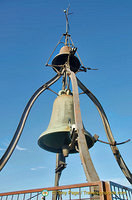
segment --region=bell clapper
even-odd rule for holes
[[[75,145],[75,149],[79,154],[79,150],[77,145]]]
[[[74,123],[71,127],[70,133],[71,135],[71,143],[69,145],[70,150],[75,149],[76,144],[78,135],[77,133],[76,126]]]
[[[64,157],[68,157],[69,153],[70,150],[68,145],[64,145],[63,147],[62,145],[62,152]]]

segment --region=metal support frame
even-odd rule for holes
[[[78,136],[78,140],[79,150],[80,156],[85,173],[86,177],[88,182],[99,181],[99,178],[97,173],[95,169],[90,155],[86,141],[85,135],[84,134],[84,130],[82,122],[81,113],[80,109],[79,98],[78,87],[76,78],[75,74],[71,71],[70,70],[70,75],[73,91],[74,110],[75,120]]]
[[[56,187],[59,186],[59,182],[61,175],[62,171],[66,168],[65,158],[62,153],[57,153],[56,156],[56,162],[55,177],[55,182],[54,186]],[[56,190],[56,194],[55,192],[52,196],[52,200],[56,200],[59,199],[59,195]]]
[[[18,142],[21,135],[27,118],[29,114],[31,108],[36,100],[42,92],[43,92],[49,87],[53,84],[61,77],[61,73],[58,75],[57,75],[50,80],[45,84],[40,87],[32,96],[28,102],[21,117],[21,118],[15,133],[7,149],[4,154],[0,160],[0,171],[1,171],[9,159],[13,152]]]
[[[83,85],[79,79],[77,79],[78,85],[87,96],[92,100],[96,107],[101,117],[105,130],[109,143],[113,143],[113,144],[115,143],[116,144],[115,140],[112,133],[109,123],[109,122],[103,108],[97,98]],[[110,146],[115,157],[118,164],[125,176],[132,185],[132,175],[126,164],[123,159],[121,155],[117,146],[116,145],[114,146],[110,145]]]
[[[69,67],[65,66],[65,69],[62,70],[62,72],[58,74],[53,78],[37,90],[30,99],[26,106],[19,123],[13,138],[6,151],[0,160],[0,171],[4,167],[6,163],[12,154],[18,142],[21,135],[27,118],[29,114],[31,108],[34,103],[40,94],[50,87],[53,84],[63,75],[63,77],[67,84],[67,77],[68,75],[70,79],[72,84],[73,93],[74,107],[75,120],[77,131],[76,129],[78,136],[78,144],[81,161],[85,172],[86,177],[88,182],[99,181],[99,178],[97,173],[92,162],[89,152],[84,133],[84,130],[81,117],[80,106],[79,101],[78,86],[81,88],[84,93],[86,93],[96,106],[102,119],[103,123],[109,142],[110,143],[115,143],[114,137],[113,137],[108,120],[104,111],[101,105],[95,96],[83,85],[79,79],[77,79],[75,73],[70,70],[69,65],[67,66]],[[116,145],[114,146],[111,145],[111,148],[114,155],[122,171],[130,183],[132,183],[132,175],[125,163]],[[61,165],[60,167],[60,162],[62,159],[58,154],[56,162],[58,163],[56,167],[59,169],[59,166],[60,170],[56,171],[55,182],[55,186],[59,186],[59,181],[61,174],[62,170],[66,167]],[[74,144],[74,141],[71,142]]]
[[[76,52],[77,48],[75,48],[74,44],[71,37],[68,32],[69,32],[69,21],[68,23],[69,7],[68,9],[64,11],[66,18],[66,34],[63,34],[49,58],[46,64],[46,66],[51,66],[57,73],[57,75],[37,90],[30,99],[25,108],[13,138],[4,154],[0,160],[0,171],[3,168],[12,154],[18,142],[21,135],[27,118],[29,114],[31,108],[34,103],[40,94],[50,87],[53,84],[63,75],[63,89],[69,89],[70,79],[71,81],[73,92],[74,110],[76,129],[77,136],[76,133],[73,138],[69,147],[70,148],[73,146],[78,135],[78,144],[81,161],[85,172],[86,177],[88,182],[99,181],[99,178],[97,173],[92,162],[84,133],[83,123],[82,122],[80,108],[79,100],[78,85],[82,90],[93,102],[97,108],[102,120],[108,140],[110,144],[115,144],[110,146],[118,164],[124,174],[130,183],[132,184],[132,175],[125,163],[116,145],[115,139],[114,138],[106,115],[100,103],[96,97],[83,85],[79,79],[77,79],[75,73],[70,70],[70,62],[69,64],[70,53],[67,59],[67,62],[62,66],[56,65],[62,68],[61,74],[54,66],[48,64],[49,61],[57,47],[61,43],[61,41],[64,35],[65,39],[65,45],[70,46],[70,45],[75,49],[74,53]],[[55,186],[59,186],[59,181],[61,174],[62,170],[64,169],[66,165],[65,162],[65,158],[61,155],[63,154],[57,154],[56,161],[56,167]],[[84,66],[78,53],[77,54],[82,65],[82,69],[80,68],[76,73],[80,71],[86,71],[86,68]],[[69,77],[69,84],[67,81],[67,77]],[[69,45],[68,43],[69,40]]]
[[[75,145],[75,141],[78,136],[78,143],[80,158],[83,166],[87,181],[90,182],[97,182],[100,180],[98,175],[94,167],[89,151],[84,132],[84,129],[81,116],[80,105],[79,100],[78,85],[82,90],[93,102],[97,108],[102,120],[105,130],[109,143],[113,144],[115,145],[110,145],[113,153],[119,166],[126,177],[132,185],[132,175],[125,163],[117,147],[106,115],[100,103],[96,97],[83,85],[79,79],[77,79],[75,73],[81,71],[87,71],[87,69],[91,70],[91,68],[85,68],[77,51],[72,40],[71,36],[68,34],[69,30],[69,21],[68,23],[69,8],[64,11],[66,18],[66,34],[63,34],[49,58],[46,65],[52,67],[58,74],[50,80],[45,84],[40,87],[33,95],[28,102],[25,108],[13,138],[4,154],[0,160],[0,171],[1,171],[9,159],[13,152],[19,140],[23,130],[26,121],[30,111],[34,103],[40,94],[50,87],[53,84],[63,75],[62,85],[62,89],[69,89],[70,81],[71,79],[71,82],[73,93],[74,110],[76,130],[73,131],[73,136],[71,140],[71,145],[70,143],[69,148],[73,148]],[[70,64],[69,60],[71,55],[70,51],[67,61],[64,65],[59,65],[55,66],[48,64],[54,52],[60,43],[64,43],[67,46],[73,47],[73,51],[72,54],[76,52],[80,61],[82,66],[74,73],[70,69]],[[55,184],[56,189],[56,193],[52,195],[52,200],[56,200],[59,199],[59,195],[57,192],[62,171],[66,167],[65,158],[62,153],[58,153],[56,156]],[[98,187],[94,184],[92,184],[91,191],[95,191]],[[56,69],[56,67],[61,67],[61,72]],[[64,35],[65,39],[65,43],[61,41]],[[69,76],[69,82],[66,80]],[[104,196],[100,199],[104,200]],[[98,196],[92,195],[96,198]],[[55,93],[52,89],[51,91]],[[109,197],[105,199],[110,199]],[[38,193],[37,196],[38,199]],[[29,197],[32,198],[32,196]]]

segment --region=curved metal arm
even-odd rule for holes
[[[103,109],[103,108],[97,98],[83,85],[79,79],[77,79],[78,85],[88,96],[93,102],[97,108],[100,115],[102,119],[106,134],[109,142],[111,143],[115,143],[115,140],[112,133],[107,117]],[[132,185],[132,175],[124,161],[116,145],[115,146],[111,146],[112,151],[115,157],[118,164],[125,176]]]
[[[72,86],[73,91],[74,109],[75,120],[77,131],[79,137],[78,141],[79,149],[80,156],[85,173],[86,177],[88,182],[99,181],[99,178],[97,173],[92,162],[88,148],[86,141],[85,135],[84,134],[84,130],[81,116],[80,107],[79,99],[78,88],[77,82],[75,74],[71,71],[70,70],[70,75]]]
[[[44,91],[58,80],[61,76],[62,75],[57,75],[45,84],[40,87],[33,95],[28,102],[21,117],[21,118],[15,133],[7,149],[4,154],[0,160],[0,172],[2,169],[5,165],[12,154],[18,142],[20,137],[25,124],[27,118],[31,108],[35,101],[42,92]]]

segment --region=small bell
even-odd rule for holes
[[[76,72],[77,72],[80,67],[80,65],[81,65],[79,60],[78,59],[74,54],[75,54],[74,49],[74,48],[72,49],[71,47],[67,46],[63,46],[60,50],[59,54],[55,56],[55,57],[52,62],[52,65],[59,71],[61,71],[61,68],[56,66],[57,65],[64,65],[67,61],[68,63],[68,55],[69,57],[69,64],[71,71]]]

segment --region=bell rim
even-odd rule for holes
[[[74,62],[74,63],[73,67],[72,64],[70,67],[71,71],[76,72],[78,71],[81,65],[80,61],[79,60],[75,55],[71,55],[70,58],[70,62]],[[55,69],[56,68],[58,71],[62,71],[62,67],[61,67],[57,66],[59,67],[55,66],[55,64],[56,60],[62,56],[65,56],[63,57],[67,56],[68,58],[68,55],[71,53],[66,52],[65,53],[61,53],[60,55],[60,53],[55,56],[52,61],[52,67],[53,65]],[[65,62],[61,64],[60,62],[60,65],[64,65],[66,61],[67,58],[66,57],[64,61],[65,61]],[[58,63],[57,65],[59,65]]]

